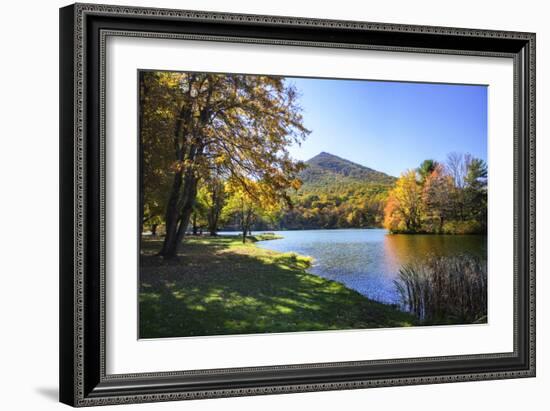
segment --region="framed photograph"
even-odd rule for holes
[[[60,399],[66,404],[82,406],[529,377],[535,376],[535,34],[528,33],[81,4],[60,9],[60,148],[61,152]]]

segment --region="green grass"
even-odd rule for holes
[[[260,234],[256,234],[253,236],[249,236],[246,238],[253,242],[280,239],[285,238],[282,236],[271,232],[268,232]],[[242,236],[241,239],[242,241]]]
[[[155,255],[161,245],[161,240],[143,240],[143,253],[141,257],[140,290],[140,338],[172,337],[325,330],[330,330],[409,326],[415,323],[414,317],[391,306],[372,301],[339,283],[306,273],[312,259],[292,253],[280,253],[255,247],[256,237],[243,244],[240,237],[188,237],[176,259],[165,260]]]

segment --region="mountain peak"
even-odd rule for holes
[[[323,151],[320,152],[320,153],[313,157],[309,160],[307,161],[311,161],[315,159],[322,158],[328,158],[326,157],[333,158],[341,158],[337,156],[327,152]]]
[[[318,180],[320,178],[324,179],[328,178],[338,180],[344,179],[364,182],[368,182],[384,184],[392,184],[395,180],[395,178],[383,173],[327,152],[323,151],[307,161],[308,168],[302,172],[302,178],[305,182]]]

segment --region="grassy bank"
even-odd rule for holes
[[[177,258],[167,261],[155,255],[161,245],[161,240],[143,240],[144,253],[141,257],[140,300],[140,338],[149,338],[256,333],[370,328],[404,326],[413,325],[415,321],[413,317],[390,306],[372,301],[339,283],[311,275],[306,271],[311,262],[309,258],[290,253],[280,253],[257,247],[254,242],[262,238],[252,238],[243,244],[240,237],[189,237]]]

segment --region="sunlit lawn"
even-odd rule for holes
[[[144,240],[144,254],[141,258],[140,289],[140,338],[148,338],[301,331],[407,326],[414,323],[413,317],[390,306],[372,301],[338,283],[309,274],[305,271],[310,263],[309,259],[292,253],[280,253],[256,247],[252,240],[245,244],[237,237],[191,237],[186,239],[177,258],[167,261],[154,255],[161,245],[161,240]]]

